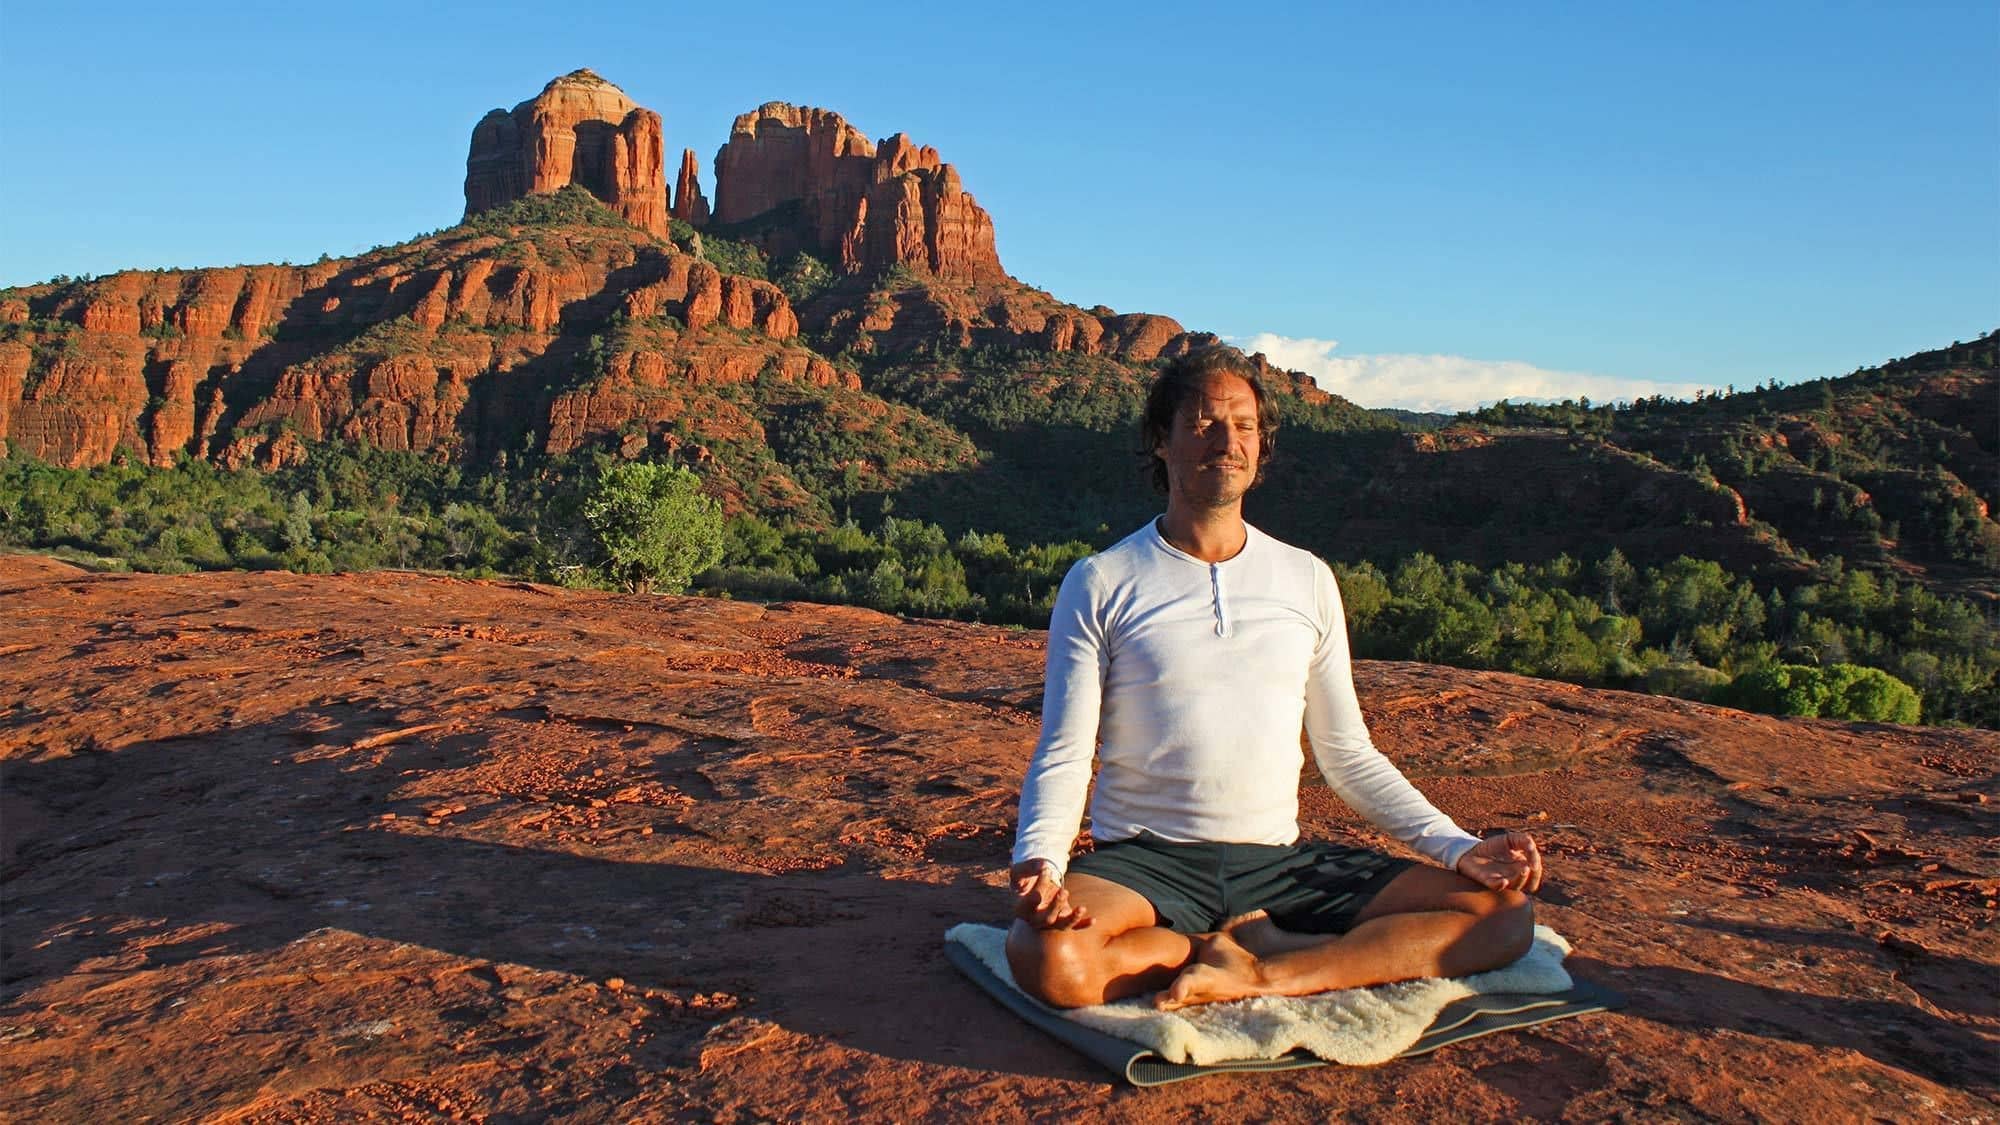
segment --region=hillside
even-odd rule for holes
[[[1468,828],[1528,825],[1550,853],[1539,916],[1574,942],[1573,971],[1628,995],[1627,1010],[1479,1040],[1415,1061],[1128,1090],[1001,1010],[945,965],[939,938],[957,920],[999,918],[1014,796],[1036,731],[1043,635],[956,622],[911,622],[852,608],[616,595],[402,574],[87,575],[56,562],[0,555],[0,770],[0,965],[0,1115],[12,1120],[685,1119],[1274,1120],[1335,1104],[1357,1120],[1975,1120],[1993,1115],[2000,1014],[1993,1001],[1999,734],[1767,718],[1698,704],[1427,665],[1361,661],[1356,678],[1377,743]],[[1305,830],[1325,838],[1382,843],[1315,782],[1302,793]]]
[[[1923,577],[1941,587],[2000,596],[2000,527],[1993,515],[2000,506],[2000,334],[1992,334],[1837,378],[1678,402],[1654,399],[1615,409],[1570,403],[1549,407],[1499,406],[1473,416],[1502,434],[1522,425],[1560,426],[1569,434],[1630,451],[1707,482],[1731,498],[1744,520],[1763,526],[1803,555],[1838,557],[1856,565]]]

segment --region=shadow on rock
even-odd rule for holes
[[[1753,1036],[1787,1040],[1819,1048],[1852,1050],[1882,1063],[1950,1086],[1963,1086],[1990,1098],[2000,1091],[1992,1081],[1992,1044],[1968,1029],[1909,1005],[1876,999],[1815,995],[1743,982],[1705,972],[1660,966],[1620,967],[1577,956],[1572,967],[1579,974],[1626,992],[1630,1002],[1626,1015],[1647,1018],[1692,1031],[1730,1030]]]
[[[353,734],[384,729],[381,715],[358,709],[329,733],[324,709],[260,725],[6,767],[5,788],[32,805],[42,824],[0,876],[5,902],[0,1003],[18,1013],[38,1006],[37,990],[80,972],[138,974],[207,958],[266,954],[310,935],[338,932],[487,964],[517,965],[684,996],[730,995],[712,1018],[698,1021],[675,1050],[694,1051],[705,1025],[743,1014],[884,1057],[1060,1077],[1087,1075],[1083,1064],[1018,1024],[955,974],[941,955],[941,933],[956,921],[998,917],[1003,896],[975,878],[982,863],[935,864],[921,877],[891,878],[855,859],[822,869],[762,873],[716,860],[712,839],[665,823],[655,834],[612,833],[620,858],[594,858],[586,841],[539,841],[514,825],[536,806],[523,797],[467,822],[426,825],[419,806],[438,802],[398,795],[413,779],[466,770],[463,793],[508,782],[482,773],[483,737],[477,732],[378,744]],[[663,763],[636,768],[627,779],[669,770]]]

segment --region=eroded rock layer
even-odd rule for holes
[[[782,291],[621,228],[528,239],[504,257],[492,252],[503,236],[462,230],[359,259],[310,266],[119,274],[0,303],[0,319],[52,325],[26,342],[0,341],[0,434],[13,450],[69,467],[104,463],[122,446],[164,466],[183,455],[271,466],[303,452],[298,440],[359,439],[380,448],[459,455],[518,444],[524,428],[557,454],[634,422],[666,424],[702,409],[686,394],[768,375],[776,379],[858,392],[859,379],[798,345],[798,321]],[[579,414],[574,402],[629,401],[635,412],[621,419],[602,406]],[[627,327],[610,340],[601,334],[614,321]]]

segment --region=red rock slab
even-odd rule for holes
[[[1129,1090],[1005,1014],[945,966],[938,941],[954,921],[999,917],[1016,788],[1036,734],[1043,636],[1029,631],[896,618],[852,608],[618,595],[400,573],[103,575],[19,556],[0,559],[0,816],[8,846],[0,859],[0,1115],[11,1120],[764,1120],[1323,1120],[1332,1111],[1359,1120],[1978,1120],[1996,1116],[1996,734],[1779,720],[1673,700],[1413,664],[1361,664],[1356,675],[1380,744],[1465,826],[1526,825],[1551,854],[1541,916],[1575,941],[1577,971],[1629,994],[1629,1009],[1449,1048],[1421,1061]],[[1378,839],[1315,781],[1302,795],[1308,833]]]

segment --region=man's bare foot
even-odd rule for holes
[[[1270,991],[1261,974],[1258,956],[1245,947],[1226,929],[1204,940],[1195,962],[1180,972],[1165,991],[1156,996],[1155,1007],[1164,1012],[1195,1005],[1238,999]]]

